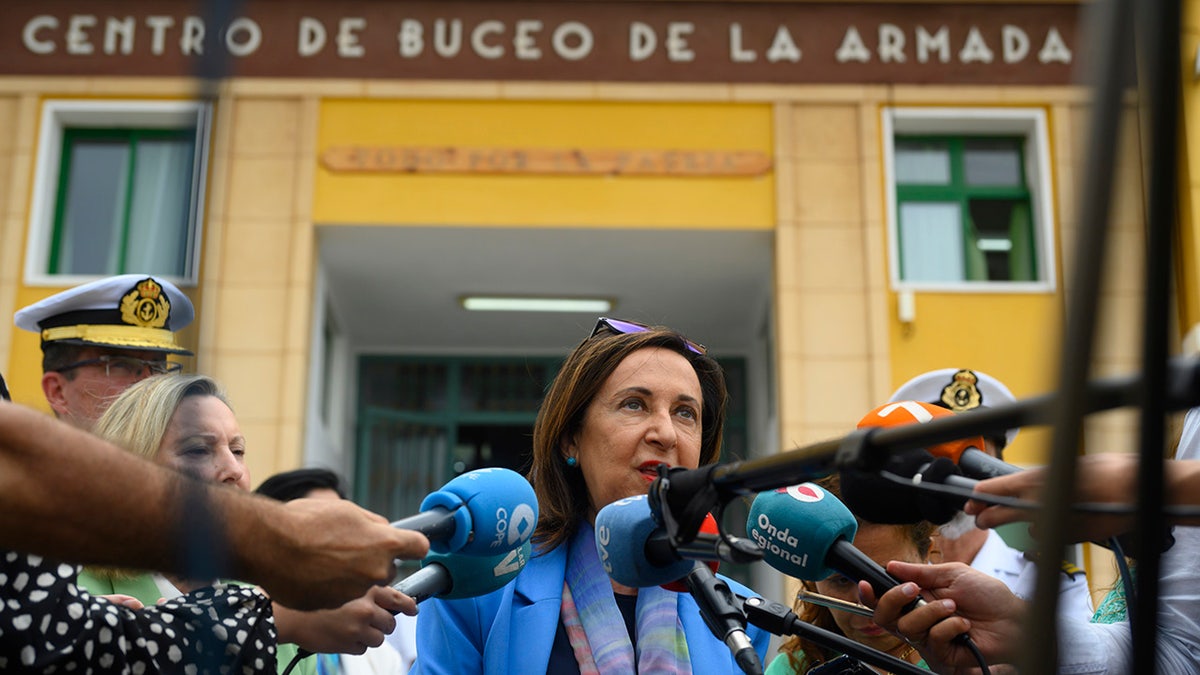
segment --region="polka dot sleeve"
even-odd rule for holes
[[[251,673],[275,672],[277,637],[269,598],[251,587],[221,584],[201,589],[154,607],[132,610],[92,596],[75,585],[80,568],[25,554],[0,551],[0,672],[73,673]]]

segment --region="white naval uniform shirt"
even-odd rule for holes
[[[988,538],[971,563],[971,567],[1003,581],[1015,595],[1027,601],[1032,601],[1035,593],[1037,566],[1035,562],[1026,558],[1022,552],[1007,545],[999,534],[993,530],[988,530]],[[1088,622],[1094,613],[1085,574],[1081,571],[1071,576],[1064,574],[1060,575],[1059,616],[1071,616]]]

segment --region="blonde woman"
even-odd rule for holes
[[[97,422],[95,433],[119,446],[207,482],[218,483],[249,491],[250,477],[245,464],[247,442],[220,386],[211,378],[201,375],[160,375],[138,382],[120,394]],[[288,665],[297,645],[310,652],[361,654],[369,647],[378,646],[395,625],[394,612],[416,613],[415,601],[387,586],[372,588],[366,595],[334,610],[301,613],[275,603],[273,607],[281,644],[278,661],[280,671]],[[127,594],[148,605],[209,585],[213,581],[100,570],[80,577],[79,584],[94,594]]]

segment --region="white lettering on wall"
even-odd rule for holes
[[[961,63],[968,63],[977,62],[990,63],[994,60],[994,55],[976,26],[972,26],[969,32],[959,56]]]
[[[1002,57],[1005,63],[1014,63],[1022,61],[1028,55],[1030,47],[1030,41],[1027,33],[1018,27],[1006,24],[1002,29]]]
[[[205,33],[205,27],[203,22],[200,18],[193,16],[189,16],[184,19],[180,41],[180,50],[183,55],[203,55],[203,41]]]
[[[514,56],[521,60],[536,60],[541,58],[542,54],[534,39],[534,34],[540,32],[543,28],[543,22],[534,20],[519,20],[515,25],[513,42]]]
[[[879,59],[883,63],[895,62],[902,63],[906,60],[904,51],[906,39],[903,30],[894,24],[884,23],[879,25],[878,30],[879,41],[878,46]]]
[[[927,63],[931,52],[936,51],[939,63],[947,63],[950,59],[950,45],[948,28],[943,26],[932,37],[923,27],[918,26],[916,30],[917,44],[917,60],[921,63]]]
[[[152,16],[146,17],[146,24],[151,30],[151,52],[155,55],[161,55],[165,52],[166,34],[167,29],[173,27],[175,22],[173,18],[168,16]]]
[[[75,55],[93,54],[93,47],[89,41],[86,29],[96,26],[97,18],[93,15],[73,15],[70,19],[66,36],[66,52]]]
[[[758,55],[752,50],[743,49],[743,42],[742,27],[739,23],[735,22],[730,24],[729,30],[730,44],[730,60],[734,63],[747,63],[754,62]]]
[[[245,17],[239,17],[231,23],[225,34],[225,40],[226,48],[231,55],[243,57],[253,54],[259,47],[262,41],[262,34],[260,26],[254,21]]]
[[[409,58],[420,56],[424,48],[423,25],[418,21],[404,18],[401,23],[397,38],[399,53],[402,57]]]
[[[590,29],[584,23],[573,21],[568,21],[556,28],[552,36],[552,43],[556,54],[566,60],[580,60],[590,54],[594,46],[594,37]],[[571,46],[574,41],[577,45]]]
[[[366,28],[366,19],[359,17],[349,17],[339,20],[339,28],[336,39],[338,57],[346,58],[362,58],[365,54],[365,50],[359,41],[358,33]]]
[[[655,31],[645,23],[635,21],[630,23],[629,54],[631,60],[636,62],[643,61],[651,56],[655,50],[657,40]]]
[[[669,22],[667,30],[667,38],[665,42],[668,59],[673,62],[690,62],[694,60],[695,54],[688,46],[687,37],[693,33],[695,29],[694,23],[688,22]]]
[[[844,63],[852,61],[863,63],[869,62],[871,57],[870,52],[865,45],[859,32],[855,26],[850,26],[844,35],[842,42],[835,55],[836,60],[840,63]]]
[[[786,27],[781,25],[777,29],[774,38],[766,56],[768,62],[775,63],[782,61],[786,61],[794,63],[799,62],[802,56],[801,51],[793,39],[791,34]]]
[[[132,54],[134,33],[136,23],[134,17],[125,17],[120,19],[115,17],[108,17],[105,24],[104,49],[104,54],[113,54],[119,52],[124,55]],[[117,43],[118,37],[120,41],[119,48]]]
[[[812,29],[796,22],[768,25],[733,20],[722,26],[683,19],[655,24],[631,19],[625,34],[597,33],[585,22],[569,20],[554,24],[538,18],[470,21],[458,18],[402,19],[391,25],[370,23],[366,17],[324,17],[301,15],[295,25],[296,57],[311,58],[332,49],[342,59],[366,59],[371,36],[394,28],[398,56],[409,60],[434,55],[443,59],[470,58],[535,62],[553,59],[578,62],[593,55],[599,43],[606,50],[625,49],[631,64],[654,60],[705,67],[715,59],[734,64],[794,64],[803,60],[806,37]],[[957,27],[874,22],[834,28],[844,32],[834,52],[819,55],[819,63],[831,57],[838,64],[947,64],[953,62],[978,66],[1071,64],[1074,55],[1056,26],[996,24]],[[28,55],[66,54],[94,58],[117,55],[165,56],[178,45],[178,56],[198,56],[204,54],[206,35],[215,37],[209,44],[239,58],[259,54],[274,34],[255,20],[239,16],[225,26],[208,25],[198,16],[136,15],[42,14],[30,17],[21,29],[21,44]],[[725,30],[729,36],[727,55],[697,37],[711,35],[713,30]]]
[[[298,55],[302,57],[310,57],[320,52],[323,48],[327,39],[327,33],[322,23],[317,19],[305,16],[300,19],[298,26],[299,30],[297,48]]]
[[[450,58],[455,56],[461,51],[463,30],[461,20],[456,19],[447,23],[444,19],[437,19],[434,24],[434,50],[436,54],[445,58]]]
[[[490,45],[485,42],[485,38],[490,34],[500,34],[505,30],[502,22],[495,20],[482,21],[471,33],[471,45],[474,52],[482,58],[493,60],[501,58],[504,53],[504,47],[497,45]]]
[[[55,17],[47,15],[40,15],[32,18],[27,22],[22,32],[22,38],[25,48],[29,51],[36,54],[49,54],[55,52],[55,42],[39,38],[37,34],[44,29],[53,30],[58,29],[59,23]]]
[[[1042,48],[1038,54],[1038,60],[1042,63],[1047,63],[1056,62],[1066,64],[1072,63],[1072,52],[1066,45],[1058,31],[1055,27],[1050,27]]]

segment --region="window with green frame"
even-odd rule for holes
[[[899,278],[907,282],[1039,282],[1031,195],[1026,178],[1023,136],[897,136],[894,142],[895,187],[897,206]]]
[[[109,275],[136,271],[181,277],[191,276],[199,197],[197,174],[197,128],[64,128],[48,264],[50,274],[73,275]]]

